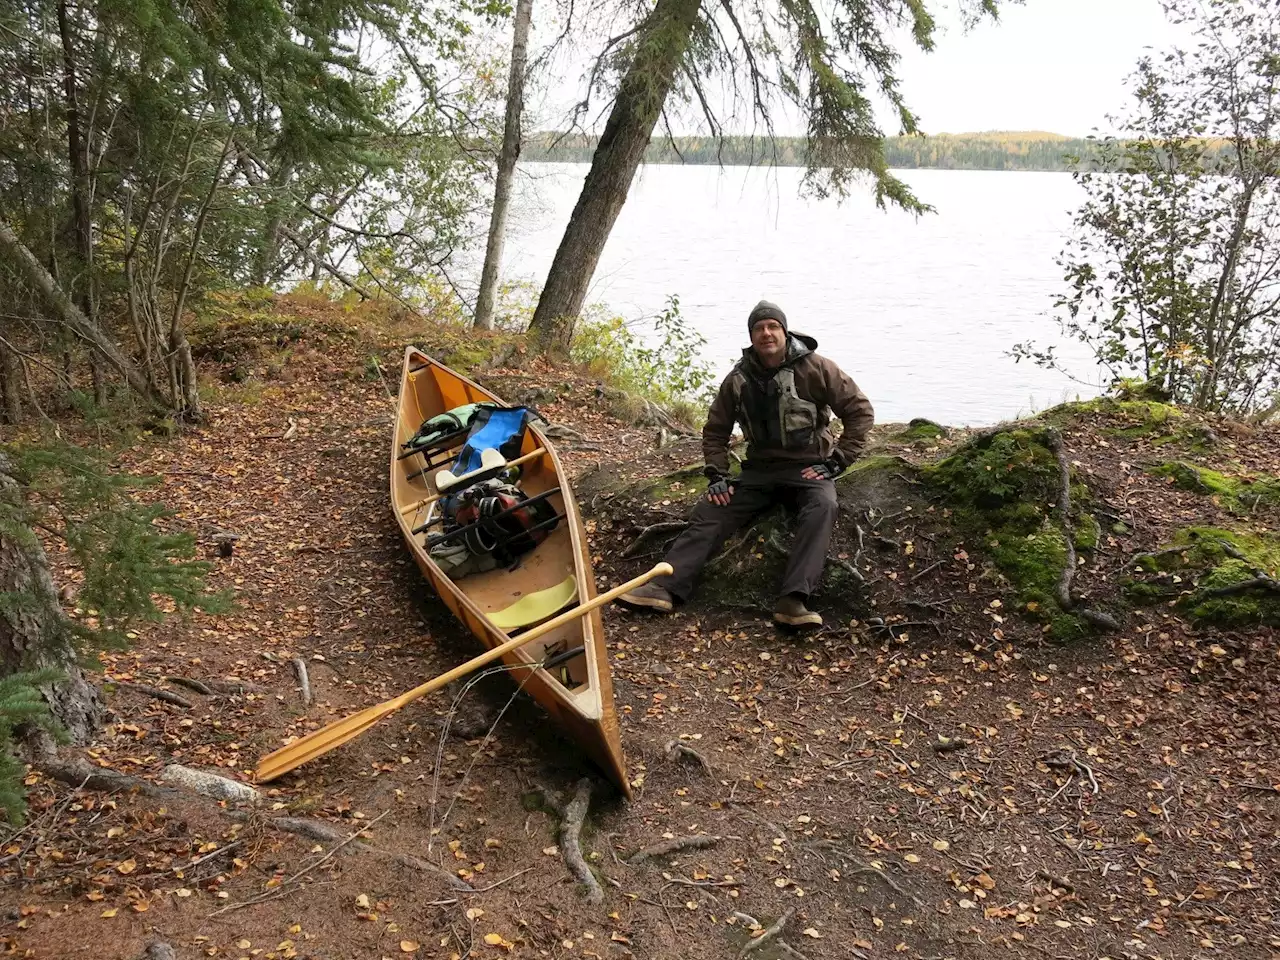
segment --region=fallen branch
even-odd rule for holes
[[[122,689],[130,690],[152,698],[160,700],[185,709],[192,709],[193,703],[175,693],[147,685],[113,679],[108,682]]]
[[[763,947],[772,940],[778,938],[794,913],[794,908],[788,908],[777,921],[747,942],[737,956],[738,960]]]
[[[652,858],[666,856],[673,853],[691,849],[706,849],[720,842],[721,838],[714,835],[699,834],[695,835],[665,840],[641,849],[623,861],[630,866],[637,866]]]
[[[204,683],[196,679],[182,676],[169,676],[165,678],[168,682],[183,686],[195,692],[205,696],[214,696],[215,692]]]
[[[620,555],[624,558],[631,558],[640,552],[642,546],[650,539],[662,534],[680,532],[688,528],[689,524],[687,521],[668,521],[652,524],[642,529],[627,549]]]
[[[588,777],[583,777],[578,783],[574,797],[565,807],[560,827],[560,843],[563,859],[573,876],[586,887],[586,900],[594,904],[602,903],[604,897],[602,888],[583,857],[580,845],[580,835],[590,802],[593,781]]]
[[[300,694],[304,705],[309,706],[312,701],[312,695],[306,663],[301,657],[293,658],[292,664],[300,687]]]
[[[709,775],[714,775],[711,765],[703,754],[677,739],[672,739],[665,745],[664,752],[668,759],[676,759],[680,757],[687,757],[699,763]]]

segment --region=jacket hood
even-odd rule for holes
[[[784,361],[777,370],[794,364],[817,349],[818,343],[816,339],[808,335],[796,332],[788,332],[787,351]],[[742,362],[749,365],[755,370],[767,376],[771,376],[774,371],[768,370],[761,365],[753,347],[748,346],[742,352]]]

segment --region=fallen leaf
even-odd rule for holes
[[[814,928],[810,927],[805,929],[803,932],[804,935],[814,939],[821,939],[822,935]]]
[[[110,908],[103,911],[100,916],[103,918],[110,918],[115,917],[118,911],[118,908]]]
[[[116,868],[120,874],[127,875],[135,871],[137,867],[137,862],[133,859],[128,859],[118,864]]]
[[[949,842],[945,840],[935,840],[932,845],[934,850],[942,852],[949,850],[950,846]]]
[[[368,910],[371,904],[369,898],[366,894],[359,894],[356,899],[355,904],[359,909]]]
[[[419,949],[420,945],[418,942],[409,940],[402,940],[399,944],[400,950],[404,953],[414,953]]]
[[[470,920],[474,920],[484,915],[484,909],[477,907],[467,909],[465,916]]]

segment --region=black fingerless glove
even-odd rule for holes
[[[833,480],[842,470],[842,468],[834,457],[816,464],[812,465],[811,469],[817,474],[819,479]]]
[[[707,490],[707,495],[711,497],[730,494],[730,482],[728,477],[721,475],[719,478],[710,483]]]

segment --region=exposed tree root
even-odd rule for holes
[[[296,657],[292,662],[295,674],[298,680],[301,698],[305,706],[309,706],[312,701],[312,693],[306,663],[301,657]]]
[[[165,678],[168,682],[183,686],[195,692],[205,696],[214,696],[215,692],[204,683],[197,679],[181,676],[169,676]]]
[[[640,531],[629,547],[621,553],[622,558],[631,558],[638,554],[646,543],[653,538],[668,533],[676,533],[687,529],[690,524],[686,521],[666,521],[649,525]]]
[[[714,835],[698,834],[663,841],[641,849],[623,861],[631,866],[637,866],[652,858],[665,856],[678,852],[691,849],[703,849],[711,847],[720,842],[721,838]]]
[[[1060,471],[1060,490],[1058,508],[1063,529],[1066,553],[1063,572],[1058,584],[1058,603],[1064,611],[1073,612],[1093,625],[1110,630],[1120,630],[1120,623],[1108,613],[1085,608],[1077,609],[1071,593],[1072,582],[1076,571],[1077,559],[1074,542],[1074,529],[1071,518],[1070,469],[1060,433],[1055,429],[1046,430],[1047,444],[1056,456]]]
[[[117,680],[110,680],[109,683],[121,689],[128,690],[166,702],[184,709],[191,709],[193,705],[189,700],[175,693],[147,685]]]
[[[777,921],[745,944],[737,956],[739,960],[747,955],[764,947],[781,936],[786,925],[794,914],[794,908],[788,908]]]
[[[589,777],[584,777],[578,783],[574,796],[564,808],[564,816],[560,826],[560,844],[562,856],[568,868],[575,878],[586,887],[586,899],[593,904],[601,903],[604,897],[602,888],[583,857],[580,845],[580,835],[589,807],[593,783]]]
[[[48,759],[37,764],[37,770],[57,780],[81,788],[104,792],[136,792],[145,796],[172,801],[182,799],[205,802],[204,798],[174,788],[159,786],[139,778],[98,767],[83,759],[69,760]],[[473,888],[460,878],[436,865],[407,854],[379,849],[360,842],[352,842],[346,849],[390,860],[407,868],[432,876],[457,891],[473,893]],[[343,840],[347,834],[320,821],[284,817],[260,819],[267,826],[280,831],[306,837],[313,840],[335,843]],[[216,811],[232,820],[243,821],[260,815],[229,810],[214,805]]]
[[[713,775],[712,766],[703,754],[678,739],[672,739],[664,746],[664,754],[669,759],[676,759],[680,757],[686,757],[695,761],[701,765],[708,775]]]

